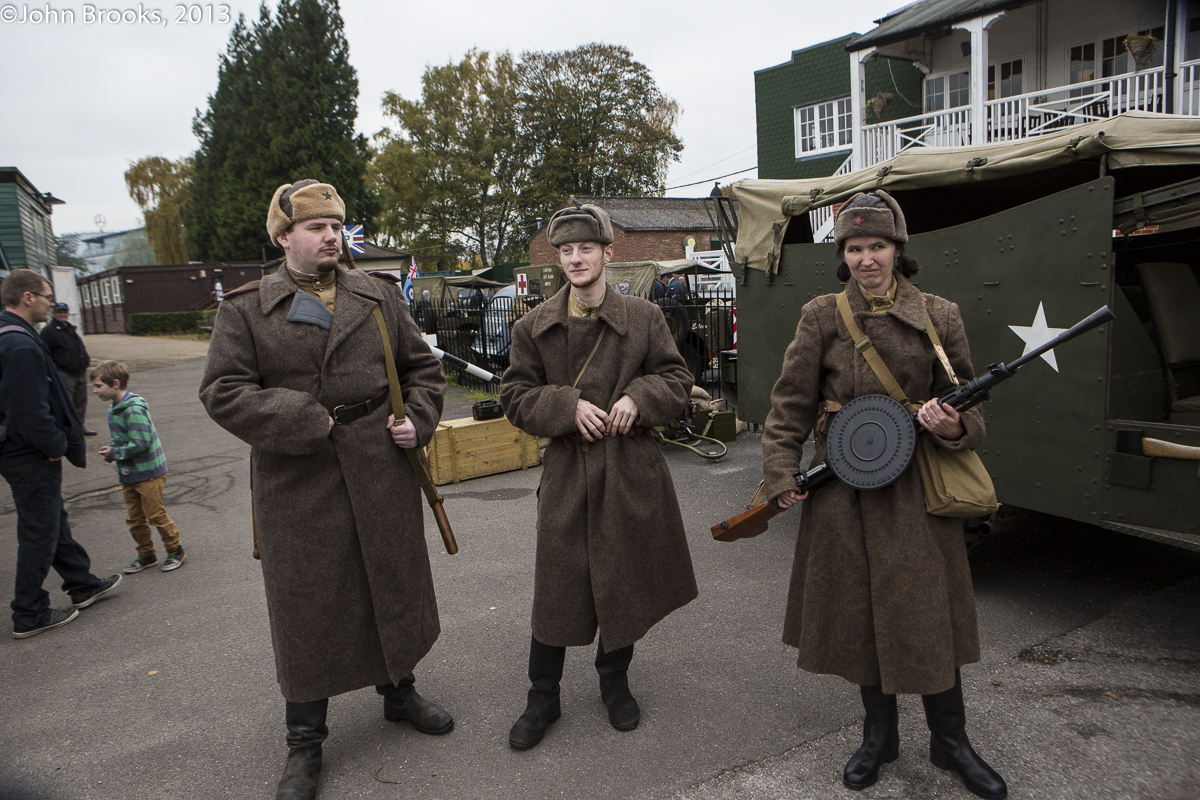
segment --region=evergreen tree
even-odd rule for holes
[[[337,0],[281,0],[273,16],[264,4],[252,30],[239,18],[219,67],[218,86],[203,114],[197,112],[193,128],[200,142],[186,218],[189,253],[193,258],[205,261],[258,259],[269,244],[268,256],[277,252],[277,244],[268,241],[265,226],[266,211],[273,192],[281,184],[312,178],[335,185],[346,204],[346,223],[363,222],[371,229],[379,204],[364,182],[369,153],[366,138],[354,133],[358,85]]]

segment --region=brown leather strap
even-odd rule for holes
[[[846,292],[851,284],[847,284],[847,289],[837,295],[837,304],[843,320],[851,336],[856,349],[861,353],[889,395],[914,413],[919,408],[919,404],[914,404],[909,400],[869,339],[854,320]]]
[[[602,328],[592,349],[584,364],[572,385],[572,388],[576,388],[579,382],[598,349],[607,329],[606,323]]]

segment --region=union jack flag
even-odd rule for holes
[[[361,254],[365,252],[365,239],[362,225],[348,225],[343,228],[344,233],[351,251],[356,254]]]
[[[413,257],[403,285],[403,292],[407,301],[411,306],[414,300],[414,281],[420,277],[415,257]]]

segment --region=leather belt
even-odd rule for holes
[[[576,444],[580,445],[582,451],[586,453],[592,443],[585,440],[580,433],[577,431],[572,433],[556,437],[562,444],[569,448],[573,448]],[[634,425],[626,436],[630,436],[634,438],[636,442],[640,443],[644,437],[651,429],[642,426]]]
[[[346,424],[366,416],[376,409],[382,406],[389,398],[389,389],[385,388],[381,394],[375,397],[353,405],[337,405],[330,414],[336,424]]]

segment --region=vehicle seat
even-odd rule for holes
[[[1154,320],[1163,354],[1171,402],[1170,421],[1177,424],[1200,425],[1200,286],[1189,265],[1181,263],[1146,263],[1138,266],[1142,283]]]

